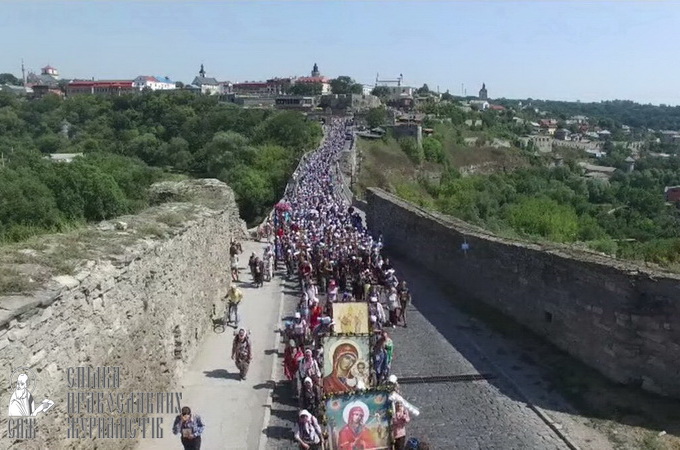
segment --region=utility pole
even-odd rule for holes
[[[26,76],[24,62],[23,57],[21,61],[21,65],[22,77],[23,85],[26,86],[27,81]]]

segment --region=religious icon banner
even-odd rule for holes
[[[323,389],[326,394],[347,392],[357,389],[359,381],[363,382],[363,389],[370,387],[370,344],[368,336],[327,336],[323,342],[324,361],[323,374]]]
[[[376,450],[381,449],[389,449],[391,444],[391,423],[389,393],[384,391],[376,391],[341,395],[326,400],[325,415],[329,438],[329,450],[354,449]]]
[[[333,318],[335,322],[334,331],[337,334],[348,334],[352,335],[369,334],[369,321],[368,304],[364,302],[350,302],[346,303],[333,303]]]

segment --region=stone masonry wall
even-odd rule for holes
[[[498,238],[480,229],[453,218],[428,212],[378,189],[370,189],[367,193],[367,223],[374,232],[382,232],[389,251],[405,256],[446,280],[463,295],[479,300],[501,311],[615,381],[640,386],[644,389],[672,397],[680,397],[680,277],[675,274],[655,271],[584,251],[576,251],[563,246],[541,246]],[[461,245],[466,241],[470,250],[463,251]]]
[[[212,307],[228,290],[229,244],[231,236],[243,237],[232,190],[215,180],[207,180],[208,189],[221,191],[224,202],[219,210],[202,208],[190,223],[184,224],[170,239],[145,241],[127,252],[122,260],[93,260],[79,275],[58,277],[43,292],[30,296],[2,297],[0,320],[0,366],[0,384],[11,389],[3,397],[7,406],[16,379],[10,379],[10,373],[20,367],[29,367],[37,376],[39,384],[31,390],[37,407],[46,396],[56,402],[52,410],[38,417],[37,438],[17,443],[8,437],[8,417],[1,413],[2,438],[0,448],[45,449],[125,449],[134,447],[135,440],[66,440],[67,368],[79,366],[121,366],[120,388],[112,392],[160,392],[170,390],[173,382],[192,357],[202,338],[212,331]],[[175,415],[164,415],[163,433],[169,433]]]

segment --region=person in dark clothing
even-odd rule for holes
[[[236,365],[239,370],[241,380],[245,380],[249,367],[249,365],[252,359],[252,349],[249,336],[245,329],[242,327],[234,338],[232,346],[232,352],[231,359],[234,360]]]
[[[192,413],[190,408],[185,406],[181,410],[181,414],[176,417],[173,426],[173,434],[177,435],[181,433],[181,440],[184,450],[200,450],[201,442],[201,435],[205,428],[205,426],[200,416]]]

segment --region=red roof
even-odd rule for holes
[[[242,83],[235,83],[234,82],[233,87],[265,87],[269,86],[269,83],[265,82],[244,82]]]
[[[499,111],[504,111],[506,108],[501,105],[490,105],[489,109]]]
[[[68,84],[68,87],[128,87],[132,87],[134,81],[130,80],[104,80],[92,81],[85,80],[81,81],[73,81]]]
[[[296,82],[301,83],[326,83],[328,82],[328,78],[319,76],[321,77],[300,77],[295,80]]]

